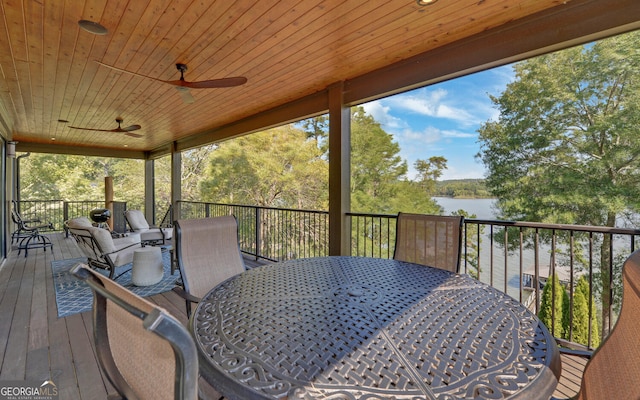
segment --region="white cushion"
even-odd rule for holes
[[[146,220],[143,213],[138,210],[127,210],[127,220],[129,224],[134,231],[141,231],[148,230],[150,226]]]
[[[94,238],[97,242],[101,250],[106,253],[110,253],[116,251],[116,248],[114,244],[114,241],[109,231],[105,229],[96,227],[87,228],[91,233]]]
[[[70,228],[82,228],[91,227],[93,226],[91,221],[86,217],[84,216],[80,216],[82,217],[78,217],[68,220],[66,225]]]

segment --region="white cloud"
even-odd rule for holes
[[[452,99],[448,91],[441,89],[430,90],[425,88],[403,94],[401,94],[382,100],[391,108],[396,109],[400,112],[406,111],[427,117],[447,119],[464,123],[473,123],[476,119],[467,110],[453,105]]]
[[[424,130],[420,132],[415,131],[408,129],[406,129],[395,135],[394,135],[399,142],[401,146],[404,143],[412,142],[409,147],[415,147],[418,143],[427,144],[432,144],[440,141],[443,136],[442,131],[434,127],[429,126]]]
[[[477,138],[477,134],[453,130],[442,130],[432,126],[428,126],[423,131],[416,131],[409,129],[405,129],[397,133],[394,133],[394,136],[403,148],[403,144],[413,147],[419,146],[422,144],[427,144],[431,145],[449,139],[473,139]]]
[[[490,100],[490,95],[499,96],[509,82],[513,81],[514,75],[512,66],[503,66],[495,69],[425,87],[374,101],[363,105],[366,112],[374,117],[386,132],[392,135],[401,148],[401,156],[406,160],[409,167],[408,176],[411,180],[415,175],[412,164],[418,159],[427,159],[433,156],[444,156],[448,161],[448,169],[443,171],[442,179],[483,178],[485,173],[484,166],[475,157],[479,149],[477,129],[487,121],[496,121],[499,117],[499,112]]]
[[[442,131],[442,133],[443,137],[455,138],[477,138],[477,133],[469,133],[457,131],[447,130]]]
[[[374,101],[362,105],[366,113],[370,115],[386,129],[390,130],[403,129],[409,126],[403,119],[395,117],[388,112],[392,109],[388,106],[384,106],[381,101]]]

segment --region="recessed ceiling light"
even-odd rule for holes
[[[417,4],[420,6],[426,6],[431,5],[437,2],[437,0],[416,0]]]
[[[93,34],[100,35],[106,35],[108,32],[107,28],[96,22],[87,20],[82,20],[78,21],[80,28],[81,28],[86,31]]]

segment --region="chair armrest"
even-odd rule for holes
[[[126,236],[119,238],[113,238],[113,243],[117,250],[129,247],[133,244],[140,244],[140,237],[137,235],[128,235],[130,236]]]
[[[172,289],[172,290],[181,297],[186,300],[193,303],[199,303],[201,300],[201,298],[192,295],[185,291],[182,287],[177,286]]]
[[[140,243],[137,241],[133,241],[129,243],[123,242],[118,243],[121,244],[127,244],[124,246],[120,247],[115,250],[111,252],[107,252],[102,254],[102,256],[107,256],[109,255],[118,253],[126,249],[136,246],[140,246]],[[126,239],[128,238],[124,238],[122,239]]]
[[[593,351],[584,345],[559,338],[555,338],[559,351],[563,354],[577,356],[585,358],[591,358]]]

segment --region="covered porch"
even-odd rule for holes
[[[181,218],[180,157],[182,151],[327,112],[330,118],[330,152],[328,228],[330,232],[328,255],[350,254],[351,234],[349,196],[349,143],[348,108],[362,102],[578,44],[639,28],[638,3],[630,0],[620,1],[575,0],[562,3],[547,1],[537,10],[533,1],[520,2],[521,8],[531,11],[528,15],[505,14],[497,2],[484,15],[475,15],[475,6],[488,2],[465,2],[466,21],[483,20],[482,26],[469,23],[456,37],[449,36],[450,30],[444,29],[432,40],[416,40],[430,36],[411,29],[424,26],[417,18],[409,28],[398,22],[380,22],[382,38],[396,38],[381,51],[365,34],[351,35],[372,43],[368,53],[347,53],[362,60],[357,71],[333,66],[330,57],[322,63],[312,56],[296,64],[290,52],[285,60],[303,70],[306,81],[298,80],[302,73],[283,68],[278,77],[267,71],[249,75],[265,59],[240,50],[226,50],[244,57],[206,67],[213,77],[220,72],[235,73],[237,65],[244,65],[242,73],[259,82],[261,97],[254,91],[243,91],[241,96],[218,104],[216,94],[192,106],[147,102],[149,92],[159,99],[171,97],[170,90],[155,89],[148,80],[142,80],[133,92],[140,100],[137,104],[126,89],[132,76],[125,74],[110,75],[89,61],[91,56],[155,76],[154,67],[160,62],[163,74],[172,69],[173,55],[162,58],[135,58],[135,43],[120,55],[107,54],[107,46],[103,43],[90,50],[94,39],[80,38],[77,48],[61,49],[71,54],[76,50],[82,60],[73,63],[62,55],[53,61],[56,71],[72,70],[75,81],[55,80],[63,88],[85,88],[90,97],[63,100],[59,86],[54,102],[55,85],[44,85],[36,79],[32,86],[31,76],[44,76],[53,64],[35,61],[46,46],[29,49],[20,26],[6,21],[32,21],[15,9],[5,18],[9,34],[21,44],[4,50],[3,54],[12,68],[3,71],[10,78],[0,97],[0,129],[6,150],[52,153],[136,158],[145,160],[145,210],[151,218],[154,214],[153,162],[160,157],[171,156],[172,203],[177,212],[173,219]],[[103,398],[115,392],[100,371],[92,344],[90,312],[58,318],[50,262],[83,256],[72,240],[61,233],[50,234],[54,251],[35,250],[26,258],[11,247],[10,203],[15,197],[13,182],[8,177],[4,184],[2,236],[4,262],[0,270],[0,380],[54,379],[62,399]],[[117,112],[127,112],[125,125],[141,122],[152,139],[129,144],[124,136],[110,136],[107,143],[92,142],[66,127],[72,124],[90,127],[107,127]],[[574,394],[581,377],[573,373],[574,361],[563,355],[563,378],[556,393],[559,398]],[[170,291],[150,298],[187,323],[182,301]],[[101,103],[105,93],[89,85],[96,75],[98,87],[107,80],[123,92],[107,96],[114,104],[96,111],[87,104]],[[129,30],[121,37],[135,37],[135,23],[110,11],[107,23]],[[281,4],[273,15],[288,15],[292,26],[298,23],[295,10]],[[466,26],[461,13],[448,10],[448,27]],[[87,2],[87,15],[66,15],[65,24],[75,24],[77,18],[93,18],[93,2]],[[16,176],[16,164],[3,157],[3,176]],[[275,89],[272,82],[293,82],[303,84],[284,94],[285,85]],[[316,66],[341,72],[318,77],[310,73]],[[150,27],[155,16],[144,14],[141,4],[136,3],[138,15],[146,15]],[[38,89],[42,85],[52,92],[33,95],[27,88]],[[28,30],[36,37],[47,29],[31,26]],[[205,65],[211,53],[190,64]],[[195,53],[217,46],[197,44]],[[323,2],[326,8],[338,7],[342,2]],[[402,52],[390,54],[391,49],[402,47],[400,43],[407,43]],[[282,37],[294,37],[297,31],[290,28]],[[310,35],[306,46],[312,46],[317,35]],[[339,34],[336,43],[351,43]],[[182,124],[186,119],[194,123],[186,128]],[[263,55],[271,48],[259,48]],[[245,13],[256,18],[257,11]],[[262,39],[279,36],[263,34]],[[375,13],[381,18],[385,10]]]

